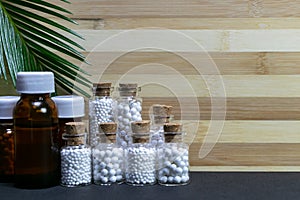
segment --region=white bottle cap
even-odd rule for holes
[[[20,72],[18,73],[17,74],[17,82],[16,87],[18,92],[21,93],[33,94],[46,93],[51,93],[55,91],[54,80],[54,76],[52,72]]]
[[[64,95],[62,96],[58,96],[52,97],[52,99],[55,103],[57,107],[58,111],[58,117],[61,118],[68,118],[83,117],[85,114],[84,98],[80,96],[72,95]]]
[[[13,119],[13,110],[17,102],[20,98],[19,96],[1,96],[0,99],[0,119]]]

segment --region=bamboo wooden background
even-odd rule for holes
[[[69,25],[85,37],[87,41],[79,41],[86,49],[85,54],[92,66],[82,66],[92,74],[91,80],[96,81],[99,77],[98,73],[120,49],[111,48],[104,52],[95,50],[94,47],[109,37],[126,30],[147,27],[162,27],[156,30],[155,34],[160,34],[166,29],[176,30],[189,36],[202,45],[208,52],[217,66],[223,79],[227,98],[226,119],[221,136],[211,152],[204,158],[197,157],[199,150],[207,133],[209,123],[211,119],[211,96],[203,79],[187,61],[173,53],[158,50],[130,52],[123,55],[110,64],[101,79],[115,82],[124,74],[134,67],[146,64],[159,63],[173,68],[186,77],[196,92],[196,98],[199,103],[200,119],[192,106],[184,110],[186,118],[187,130],[195,129],[194,125],[200,122],[199,130],[190,147],[190,161],[193,171],[300,171],[300,23],[300,2],[292,0],[216,0],[212,1],[204,0],[156,0],[152,1],[144,0],[73,0],[71,6],[55,0],[50,1],[61,5],[73,12],[72,18],[77,20],[78,26]],[[169,104],[175,107],[174,113],[176,119],[180,119],[181,113],[177,97],[164,88],[154,85],[143,87],[141,95],[144,99],[143,107],[144,113],[143,117],[147,118],[146,112],[150,105],[156,103]],[[158,74],[150,68],[142,75],[136,74],[132,76],[132,81],[145,78],[157,80],[162,79],[173,80],[174,87],[183,87],[174,74]],[[192,51],[186,50],[182,52],[200,60],[200,65],[207,68],[203,76],[213,81],[219,77],[207,67],[208,58]],[[8,85],[0,84],[0,90],[2,95],[15,93]],[[181,99],[187,106],[192,97],[182,88]],[[222,120],[217,114],[213,120]],[[216,98],[224,98],[223,96],[216,94]],[[124,41],[124,45],[128,44],[133,41]]]

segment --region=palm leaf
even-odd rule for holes
[[[89,94],[82,88],[86,87],[89,88],[91,83],[85,76],[89,74],[66,58],[74,58],[79,61],[85,62],[85,57],[77,49],[85,50],[83,47],[63,34],[53,29],[60,30],[81,39],[84,39],[74,31],[58,23],[41,15],[50,15],[64,20],[68,22],[76,24],[76,22],[62,14],[64,13],[71,14],[68,10],[43,0],[0,0],[0,75],[7,80],[9,74],[15,86],[17,72],[22,71],[52,71],[55,76],[55,80],[58,85],[69,93],[76,92],[85,96],[89,97]],[[75,86],[76,81],[81,87]],[[61,0],[64,2],[69,3],[67,0]]]

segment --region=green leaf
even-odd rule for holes
[[[28,1],[15,0],[12,0],[5,2],[9,4],[13,7],[15,6],[11,5],[13,4],[17,5],[32,9],[37,10],[40,12],[41,12],[63,19],[72,23],[76,24],[77,23],[73,20],[59,13],[46,8],[42,6],[37,5],[32,3],[26,2]],[[21,10],[25,11],[25,10],[19,7],[14,7],[17,8],[19,8],[19,10]]]
[[[84,38],[75,32],[70,29],[65,27],[65,26],[59,24],[40,15],[38,15],[34,13],[20,8],[16,6],[11,5],[4,2],[2,2],[2,5],[4,5],[6,10],[9,12],[7,13],[15,13],[23,15],[27,17],[29,17],[35,19],[53,26],[69,33],[82,39],[84,39]]]
[[[47,60],[43,58],[39,58],[41,59],[41,62],[43,62],[47,68],[52,67],[50,68],[60,73],[61,74],[63,74],[69,78],[73,80],[76,80],[83,85],[90,87],[90,84],[88,83],[92,83],[90,81],[81,75],[76,72],[77,71],[71,70],[66,70],[62,67],[60,66],[64,66],[60,63],[54,63]]]
[[[86,62],[84,57],[76,48],[84,50],[78,43],[68,38],[65,34],[66,33],[82,38],[79,34],[68,28],[44,17],[41,13],[46,13],[73,23],[75,22],[58,12],[71,13],[61,7],[55,5],[42,0],[0,0],[0,75],[7,79],[9,73],[15,85],[17,71],[51,71],[54,73],[56,84],[70,93],[73,91],[89,97],[89,95],[83,88],[90,88],[91,82],[84,76],[89,74],[83,70],[78,66],[69,61],[68,58],[74,58],[79,61]],[[57,32],[46,26],[47,25],[63,30],[64,34]],[[78,86],[73,83],[78,82]]]
[[[42,5],[46,7],[52,8],[57,10],[60,11],[64,12],[68,14],[72,14],[71,12],[59,6],[57,6],[53,4],[46,2],[42,0],[30,0],[30,2],[34,2],[36,4]],[[15,0],[13,2],[17,1],[19,0]]]
[[[28,18],[23,16],[16,13],[11,13],[11,17],[14,21],[16,25],[22,26],[26,26],[27,31],[28,30],[31,30],[34,26],[38,31],[43,32],[48,33],[48,34],[56,37],[82,50],[86,50],[83,47],[70,39],[59,33],[47,27],[32,20]]]
[[[28,46],[32,47],[31,50],[38,55],[42,56],[46,55],[48,60],[53,61],[59,61],[59,62],[68,66],[83,73],[87,75],[89,75],[88,73],[83,70],[79,67],[65,59],[46,49],[40,46],[38,49],[35,49],[36,46],[31,46],[31,42],[32,43],[30,40],[26,40]]]
[[[53,49],[63,53],[69,56],[77,59],[81,61],[84,61],[85,59],[83,55],[82,54],[71,47],[57,40],[58,45],[52,41],[50,43],[47,39],[52,39],[49,37],[45,37],[46,39],[41,38],[42,37],[37,36],[34,34],[32,34],[28,31],[20,27],[18,27],[19,31],[23,34],[23,37],[29,39],[26,41],[31,40],[32,42],[32,46],[36,47],[34,48],[39,48],[42,46],[37,43],[39,43]]]

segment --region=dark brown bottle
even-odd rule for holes
[[[15,105],[19,98],[18,96],[1,96],[0,99],[0,182],[11,182],[13,181],[14,173],[14,138],[13,123],[13,119],[12,112]]]
[[[13,118],[14,116],[15,142],[15,186],[23,188],[44,188],[54,186],[59,184],[60,176],[59,167],[60,163],[59,154],[59,150],[53,140],[53,136],[58,134],[58,114],[56,106],[50,97],[50,93],[54,92],[54,77],[52,72],[19,72],[17,75],[17,89],[21,96],[14,109]]]

